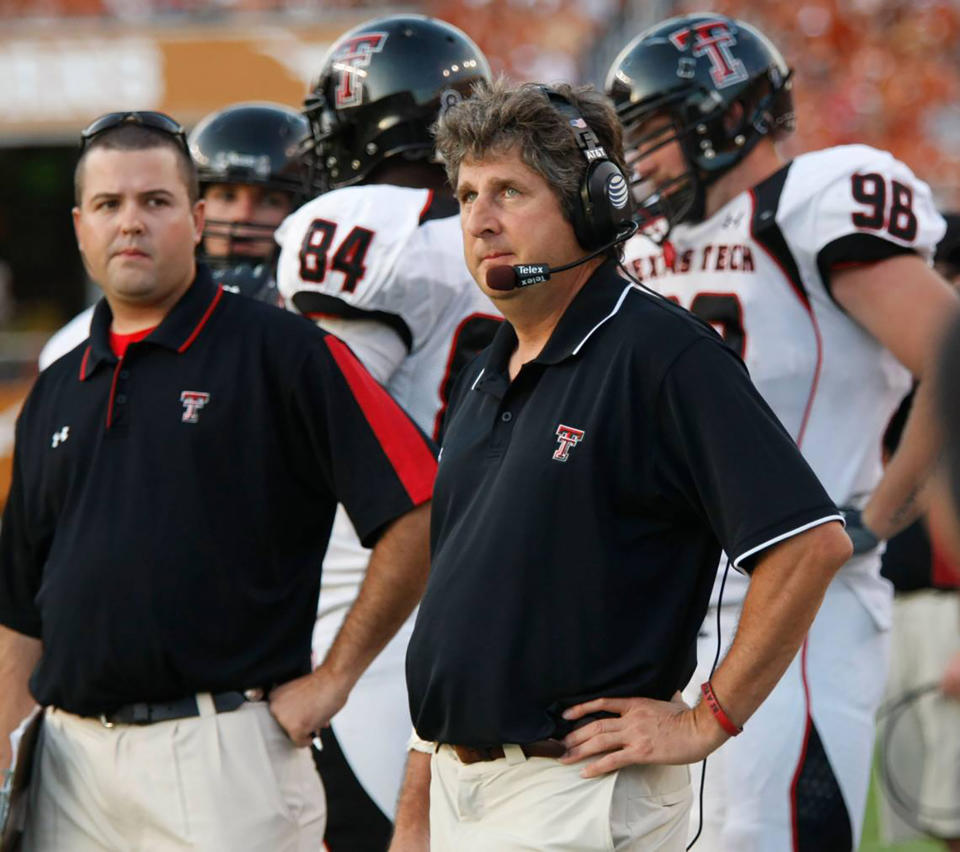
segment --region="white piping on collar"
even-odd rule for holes
[[[627,294],[631,290],[641,290],[636,285],[631,283],[626,285],[618,299],[616,304],[611,312],[593,327],[572,351],[573,355],[577,355],[589,338],[605,323],[618,313]]]
[[[481,370],[477,377],[471,386],[471,390],[475,390],[479,381],[485,373],[485,367],[481,369]]]

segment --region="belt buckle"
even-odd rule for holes
[[[99,719],[104,728],[111,729],[115,727],[115,723],[110,721],[105,713],[101,713],[99,716]]]

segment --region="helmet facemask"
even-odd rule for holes
[[[658,109],[652,113],[647,111],[624,120],[625,134],[626,161],[632,194],[642,221],[644,231],[663,239],[673,225],[688,220],[697,204],[698,195],[702,194],[702,183],[686,155],[682,141],[684,133],[671,112]],[[653,153],[671,144],[677,144],[687,168],[678,174],[656,183],[646,177],[643,162]],[[662,123],[653,123],[661,116],[667,119]]]

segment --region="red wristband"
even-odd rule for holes
[[[737,736],[743,729],[733,723],[719,703],[713,691],[711,683],[709,681],[702,683],[701,690],[706,702],[712,713],[725,732],[731,736]]]

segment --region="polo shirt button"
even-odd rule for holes
[[[501,420],[506,423],[512,421],[512,413],[509,411],[504,411],[501,416]]]
[[[120,379],[128,379],[130,374],[128,369],[124,369],[120,371],[119,376]]]
[[[119,404],[124,404],[127,400],[127,399],[126,395],[122,394],[118,394],[116,397],[116,403]]]

